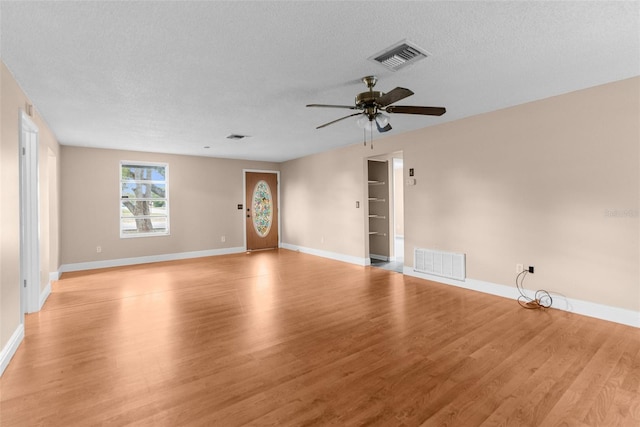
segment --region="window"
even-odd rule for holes
[[[169,235],[169,199],[168,176],[168,165],[161,163],[134,162],[122,161],[120,165],[120,238],[132,237]]]

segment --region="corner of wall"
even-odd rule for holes
[[[295,251],[338,261],[345,262],[357,265],[364,266],[370,265],[370,259],[346,255],[338,253],[300,246],[286,243],[281,243],[280,247],[284,249]]]
[[[16,352],[19,346],[24,339],[24,324],[20,323],[9,339],[7,343],[0,351],[0,375],[1,377],[9,363]]]

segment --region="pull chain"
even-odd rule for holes
[[[371,122],[370,121],[369,126],[365,126],[363,130],[363,144],[366,148],[366,131],[367,127],[369,127],[370,133],[370,147],[372,151],[374,149],[373,144],[373,127]]]
[[[374,149],[373,144],[373,126],[371,126],[370,129],[370,149],[372,150]]]

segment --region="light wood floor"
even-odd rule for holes
[[[524,310],[514,301],[416,279],[380,269],[360,267],[284,250],[280,250],[65,274],[54,286],[43,311],[26,317],[26,337],[0,381],[0,426],[145,425],[162,426],[311,425],[450,426],[640,426],[640,330],[555,310],[542,311]]]

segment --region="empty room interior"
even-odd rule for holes
[[[142,425],[617,426],[640,426],[640,2],[438,1],[410,2],[382,1],[26,2],[0,0],[0,426]]]

